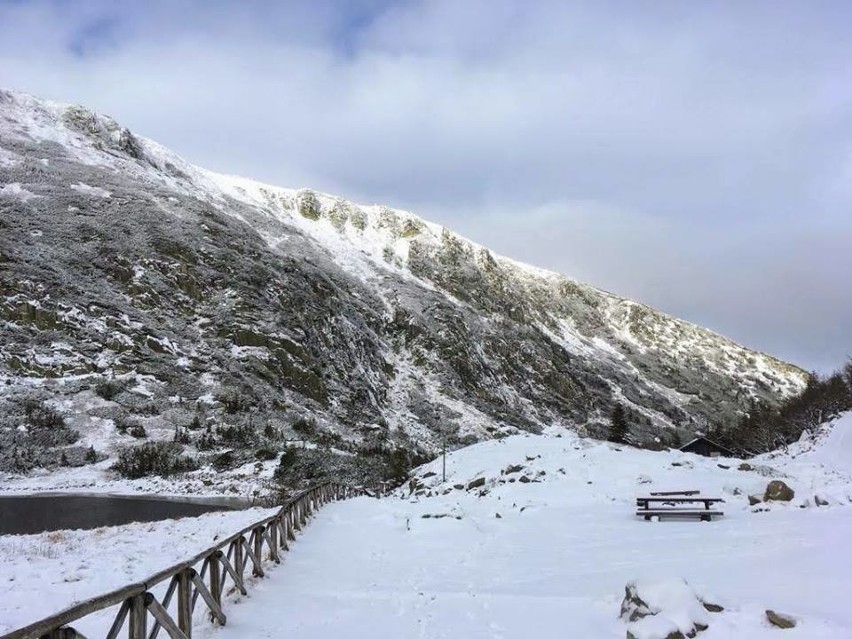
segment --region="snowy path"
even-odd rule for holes
[[[852,613],[846,601],[852,566],[852,509],[841,508],[812,512],[737,513],[720,523],[648,523],[632,519],[621,504],[598,506],[583,513],[568,504],[506,512],[497,520],[492,498],[471,499],[462,506],[463,518],[421,519],[423,512],[443,512],[438,500],[416,503],[362,499],[330,505],[320,513],[281,565],[251,590],[249,598],[229,609],[229,626],[205,633],[219,639],[286,636],[294,638],[358,637],[561,637],[625,637],[624,625],[616,619],[625,582],[638,577],[680,576],[727,607],[702,638],[777,636],[762,618],[767,606],[795,614],[806,620],[784,636],[813,639],[852,636]],[[546,491],[546,484],[524,488]]]

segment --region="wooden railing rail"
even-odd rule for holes
[[[303,491],[284,504],[277,513],[247,527],[185,561],[164,569],[142,581],[87,600],[27,626],[3,635],[0,639],[87,639],[70,625],[88,615],[116,606],[120,606],[105,639],[118,639],[121,635],[131,639],[156,639],[162,630],[170,639],[191,639],[194,609],[199,599],[205,604],[212,622],[223,625],[228,621],[222,606],[229,582],[233,590],[246,594],[246,570],[250,568],[253,577],[264,577],[264,560],[280,563],[282,551],[288,551],[290,543],[312,514],[325,503],[363,494],[363,490],[332,482],[326,482]],[[161,601],[150,591],[166,581],[168,585]]]

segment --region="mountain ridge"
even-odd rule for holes
[[[774,357],[747,349],[714,332],[560,274],[511,260],[411,213],[378,205],[361,205],[308,189],[289,189],[208,171],[189,163],[156,142],[135,135],[112,119],[79,107],[43,101],[21,94],[0,90],[0,209],[7,221],[0,249],[0,317],[12,346],[0,348],[0,368],[18,389],[28,380],[153,374],[158,415],[140,416],[154,436],[188,422],[195,413],[220,424],[245,421],[247,411],[228,412],[220,397],[226,391],[247,395],[250,408],[285,433],[299,419],[318,419],[318,431],[347,442],[379,441],[435,449],[440,440],[471,441],[520,428],[535,430],[556,423],[600,436],[613,403],[622,401],[633,414],[636,441],[650,441],[673,430],[688,435],[722,420],[736,419],[754,401],[772,403],[803,388],[807,373]],[[97,416],[72,411],[74,427],[86,434]],[[168,398],[176,396],[195,405],[168,414]],[[117,406],[96,407],[105,415],[134,408],[126,396]],[[83,381],[62,392],[87,397]],[[43,345],[49,331],[58,339]]]

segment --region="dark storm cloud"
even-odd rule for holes
[[[360,200],[400,206],[432,218],[502,252],[644,301],[811,368],[829,368],[852,353],[852,250],[852,83],[850,79],[852,13],[844,3],[678,2],[585,3],[435,0],[431,2],[144,2],[0,2],[0,85],[97,108],[205,166],[288,186],[308,186]]]

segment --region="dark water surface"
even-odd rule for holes
[[[123,496],[95,495],[54,495],[29,496],[0,496],[0,534],[27,534],[66,529],[87,529],[124,524],[132,522],[145,522],[199,515],[209,512],[233,509],[235,504],[218,503],[207,501],[203,503],[184,501],[177,499]]]

